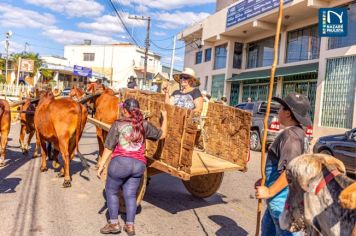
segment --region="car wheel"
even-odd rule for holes
[[[250,143],[250,149],[254,151],[260,151],[261,149],[261,143],[258,131],[254,130],[252,132],[251,130]]]
[[[326,149],[323,150],[319,153],[326,154],[332,156],[332,155],[331,151],[330,151]]]

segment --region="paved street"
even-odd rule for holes
[[[97,152],[97,144],[94,127],[88,123],[79,148],[91,164],[90,172],[83,171],[79,159],[75,158],[71,165],[72,179],[73,177],[72,187],[67,189],[62,188],[63,179],[56,177],[56,173],[49,164],[49,172],[40,173],[40,159],[33,159],[20,153],[18,140],[19,134],[19,124],[12,125],[7,156],[7,166],[0,170],[0,201],[1,235],[100,235],[99,230],[106,222],[106,211],[103,195],[103,183],[96,176],[93,168]],[[142,204],[142,210],[137,216],[136,221],[137,235],[218,235],[222,236],[233,235],[254,235],[257,202],[254,198],[253,184],[259,175],[259,166],[260,154],[252,152],[247,173],[234,172],[226,174],[222,185],[218,193],[208,199],[203,200],[192,197],[185,189],[181,181],[166,174],[162,174],[152,177]]]

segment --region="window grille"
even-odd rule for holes
[[[323,96],[322,100],[321,125],[329,127],[352,129],[353,111],[355,98],[356,78],[356,56],[350,56],[352,57],[347,57],[328,59],[327,61],[326,76],[324,84]]]

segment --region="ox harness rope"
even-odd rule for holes
[[[332,171],[325,177],[319,182],[315,190],[315,194],[317,195],[327,184],[337,176],[341,174],[337,169],[336,169]],[[286,201],[285,205],[285,209],[289,210],[290,208],[290,206]],[[304,202],[303,200],[298,204],[303,205],[304,203]]]
[[[329,182],[337,176],[341,174],[336,168],[335,170],[331,171],[328,175],[321,180],[317,186],[315,192],[315,194],[318,194]]]

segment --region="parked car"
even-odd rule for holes
[[[260,151],[262,146],[261,141],[263,136],[264,124],[264,119],[266,111],[267,106],[267,102],[263,101],[258,101],[254,102],[250,102],[237,104],[235,107],[241,109],[252,112],[252,123],[250,137],[250,149],[254,151]],[[270,110],[270,115],[268,119],[268,125],[266,145],[267,146],[272,143],[278,135],[283,129],[280,124],[278,120],[278,112],[280,108],[280,104],[272,102]],[[305,127],[306,133],[310,141],[312,138],[312,127]]]
[[[315,153],[322,153],[326,154],[331,155],[340,160],[344,163],[347,172],[356,175],[356,128],[353,129],[343,134],[336,135],[324,136],[319,138],[314,146],[313,151]]]
[[[64,97],[68,97],[70,93],[71,89],[72,88],[66,88],[62,91],[61,95]]]

